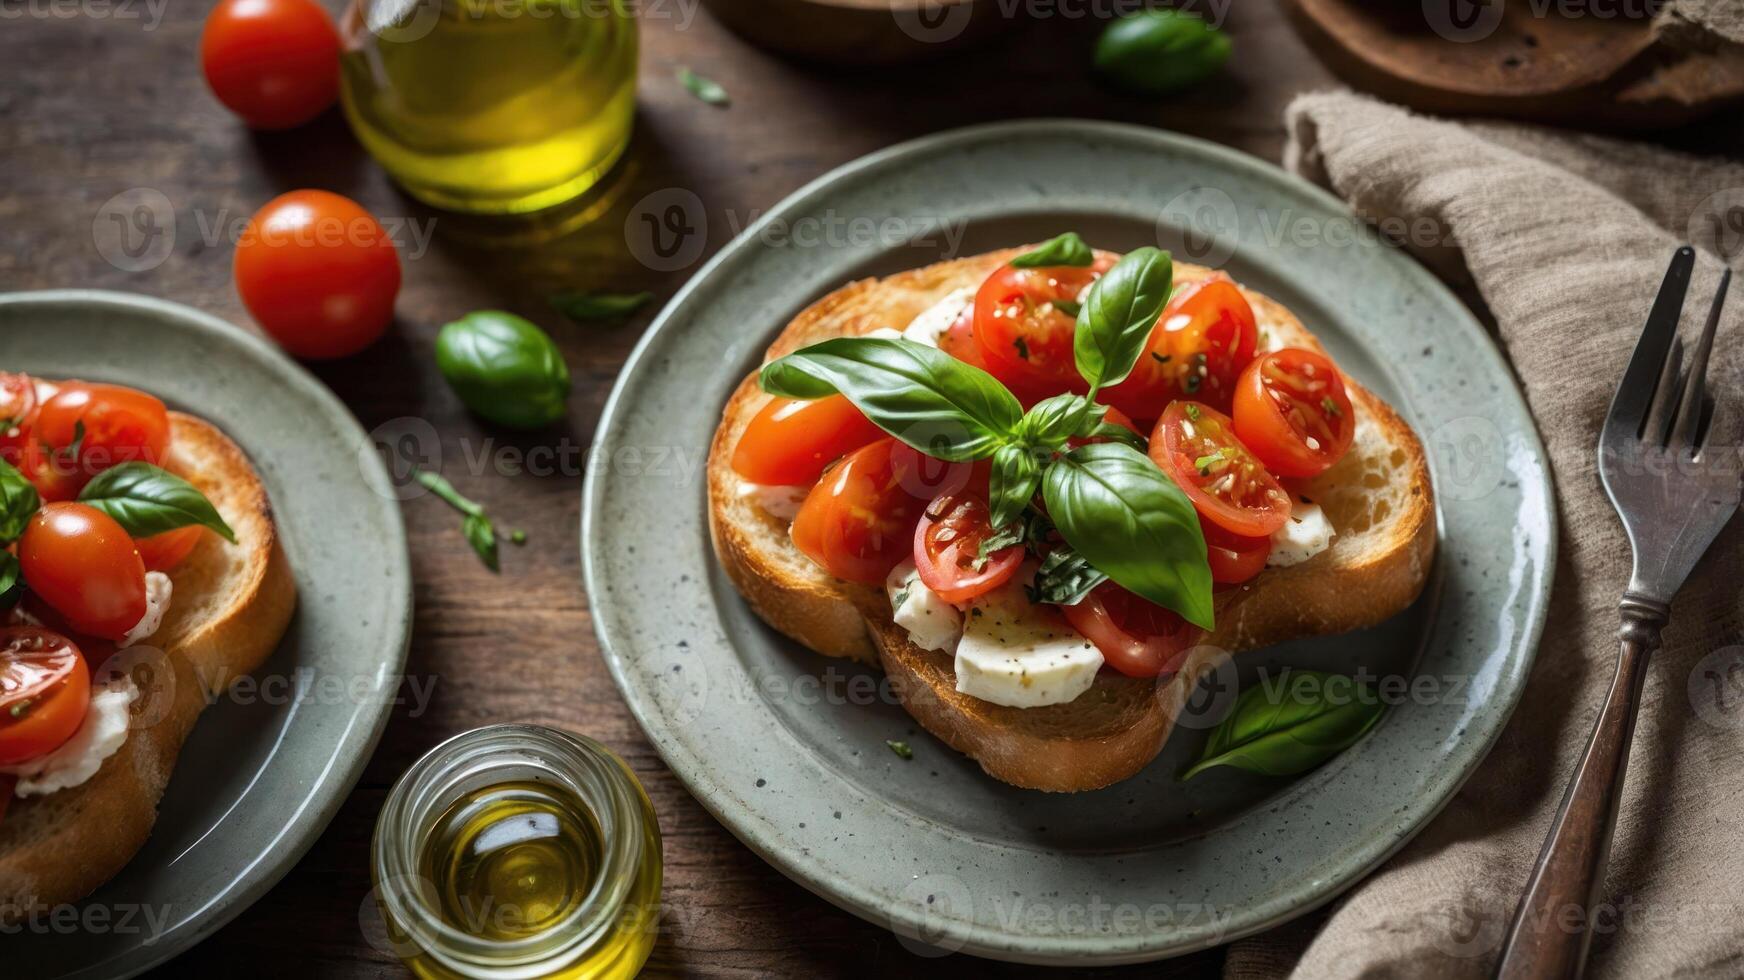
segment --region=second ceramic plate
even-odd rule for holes
[[[1551,494],[1542,449],[1505,363],[1473,317],[1444,287],[1404,255],[1373,240],[1340,202],[1283,171],[1226,149],[1153,130],[1086,122],[1040,121],[965,129],[892,148],[837,170],[794,194],[720,252],[667,307],[632,357],[603,416],[586,487],[582,546],[593,613],[612,674],[650,739],[691,792],[749,847],[814,892],[899,934],[907,945],[1031,962],[1084,964],[1144,961],[1219,943],[1275,925],[1337,895],[1391,854],[1441,808],[1485,754],[1519,697],[1542,623],[1555,549]],[[763,627],[719,571],[708,541],[702,465],[723,402],[782,326],[806,304],[847,281],[1051,236],[1067,229],[1111,250],[1158,244],[1185,260],[1219,267],[1294,309],[1348,371],[1400,409],[1429,447],[1442,524],[1439,569],[1418,605],[1378,629],[1244,654],[1242,673],[1288,665],[1416,681],[1368,738],[1324,767],[1292,782],[1217,769],[1183,785],[1175,778],[1204,735],[1182,731],[1139,776],[1098,792],[1054,796],[1006,787],[924,732],[882,691],[878,675],[812,655]],[[913,760],[889,752],[886,739],[908,740]]]

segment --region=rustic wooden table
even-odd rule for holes
[[[780,876],[734,839],[678,785],[631,720],[598,655],[577,555],[580,461],[616,372],[659,303],[618,326],[576,326],[551,314],[545,299],[557,288],[647,290],[668,298],[697,266],[659,273],[636,263],[625,246],[628,203],[662,187],[693,190],[708,212],[705,258],[760,212],[829,168],[914,136],[987,120],[1037,116],[1086,116],[1134,121],[1207,137],[1276,162],[1284,142],[1281,113],[1294,94],[1333,82],[1283,22],[1278,0],[1248,0],[1228,20],[1237,53],[1225,74],[1191,95],[1156,102],[1108,95],[1087,74],[1091,23],[1062,17],[1020,26],[984,49],[909,69],[853,73],[793,65],[746,45],[685,0],[666,0],[644,23],[639,122],[615,206],[588,228],[536,249],[480,245],[464,227],[401,196],[354,142],[337,111],[290,134],[252,135],[212,101],[200,77],[195,49],[209,1],[120,0],[61,6],[5,0],[0,62],[9,66],[0,104],[0,290],[90,286],[159,295],[248,324],[230,281],[231,246],[223,230],[283,190],[316,186],[349,195],[383,218],[436,222],[428,250],[404,249],[405,282],[390,338],[353,360],[314,367],[368,428],[408,415],[431,421],[452,453],[496,434],[466,414],[436,373],[430,347],[440,324],[475,308],[508,308],[546,325],[563,346],[576,382],[567,425],[512,445],[558,445],[569,464],[553,475],[450,472],[457,487],[531,535],[527,547],[506,549],[501,575],[486,572],[458,535],[455,514],[431,498],[406,503],[418,608],[408,672],[434,693],[426,706],[398,708],[363,778],[319,842],[268,896],[157,976],[246,971],[259,976],[404,977],[395,958],[372,945],[358,918],[367,893],[369,836],[389,785],[418,755],[451,733],[497,721],[541,722],[591,734],[620,751],[649,787],[665,837],[667,920],[648,975],[1012,974],[1021,969],[957,956],[931,960],[910,954],[887,932],[839,910]],[[105,259],[114,244],[96,218],[116,194],[143,186],[163,192],[175,208],[175,250],[153,269],[127,272]],[[683,64],[725,84],[734,100],[726,110],[699,103],[673,80]],[[1209,976],[1218,973],[1224,955],[1214,950],[1146,968],[1147,975]]]

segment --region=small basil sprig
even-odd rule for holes
[[[498,544],[499,536],[493,522],[481,505],[458,492],[448,480],[436,473],[415,469],[412,474],[420,484],[463,515],[462,531],[469,544],[489,570],[497,573],[500,569]],[[517,529],[509,533],[510,540],[517,545],[525,543],[525,533]]]
[[[1198,762],[1181,774],[1182,781],[1216,766],[1230,766],[1265,775],[1296,775],[1320,765],[1351,746],[1379,721],[1385,706],[1372,689],[1349,677],[1308,670],[1289,670],[1276,681],[1265,679],[1242,693],[1228,716],[1212,732]]]
[[[1050,552],[1035,594],[1049,601],[1073,604],[1106,578],[1208,630],[1214,623],[1205,544],[1193,508],[1183,492],[1141,451],[1143,439],[1106,419],[1107,408],[1095,402],[1096,392],[1124,380],[1143,351],[1172,287],[1172,263],[1167,253],[1148,247],[1131,252],[1095,282],[1076,316],[1074,358],[1091,391],[1088,395],[1062,394],[1044,400],[1025,413],[1017,399],[989,374],[933,348],[904,339],[837,338],[793,352],[763,367],[759,380],[764,390],[785,397],[813,399],[841,393],[884,431],[928,455],[953,462],[992,458],[989,507],[995,529],[1005,528],[1026,512],[1039,486],[1053,521],[1069,548]],[[1069,233],[1018,259],[1054,265],[1091,255],[1079,237]],[[1067,450],[1068,440],[1092,437],[1112,440]]]
[[[1049,467],[1042,483],[1049,515],[1063,539],[1091,565],[1124,587],[1176,612],[1191,623],[1210,630],[1214,625],[1210,576],[1202,532],[1192,502],[1152,460],[1127,445],[1101,442],[1074,448]]]
[[[1086,267],[1094,263],[1094,252],[1076,232],[1066,232],[1040,245],[1036,249],[1013,258],[1009,264],[1018,268],[1030,268],[1059,266]]]
[[[208,499],[189,482],[152,464],[135,460],[100,472],[79,492],[79,501],[107,514],[134,538],[143,538],[191,525],[209,528],[233,544],[236,536]]]
[[[41,505],[39,494],[32,483],[19,470],[0,458],[0,545],[10,543],[21,536],[31,516]]]
[[[562,419],[570,389],[570,375],[560,350],[548,334],[526,319],[503,311],[476,311],[444,326],[436,338],[436,361],[441,374],[470,410],[490,421],[515,429],[535,429]]]
[[[1128,254],[1094,284],[1077,316],[1074,343],[1075,362],[1080,374],[1092,385],[1092,392],[1124,381],[1144,349],[1168,299],[1172,284],[1172,261],[1168,253],[1146,246]]]
[[[810,400],[841,392],[883,430],[928,455],[954,462],[984,458],[1012,440],[1023,410],[1017,399],[986,371],[970,366],[935,348],[905,340],[859,337],[832,339],[782,357],[761,369],[760,384],[771,394]]]

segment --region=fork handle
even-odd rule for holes
[[[1667,604],[1628,592],[1621,601],[1621,655],[1614,680],[1586,748],[1579,761],[1510,927],[1495,975],[1503,980],[1543,980],[1578,977],[1583,971],[1590,944],[1589,911],[1597,903],[1618,811],[1635,722],[1650,655],[1660,645],[1660,633],[1669,617]]]

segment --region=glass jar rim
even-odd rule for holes
[[[392,787],[379,817],[371,851],[378,894],[387,912],[422,952],[457,971],[477,970],[534,968],[539,974],[557,969],[581,956],[614,928],[640,865],[645,830],[641,791],[620,759],[599,742],[564,731],[528,724],[498,724],[458,733],[429,750]],[[419,871],[420,849],[430,825],[471,778],[480,787],[492,781],[476,779],[487,772],[518,767],[548,774],[577,796],[594,812],[604,843],[600,872],[585,898],[559,921],[532,935],[512,940],[491,940],[470,934],[447,922],[426,898],[431,884]]]

